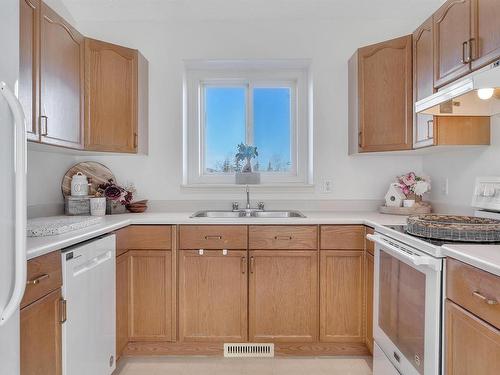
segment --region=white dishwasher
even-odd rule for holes
[[[116,329],[115,322],[116,318],[115,305],[115,235],[109,235],[63,250],[62,254],[63,276],[63,296],[67,302],[66,313],[67,319],[62,328],[63,375],[109,375],[114,371],[116,350],[115,337]]]

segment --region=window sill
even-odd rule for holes
[[[315,186],[314,184],[295,183],[282,184],[276,183],[278,184],[267,184],[249,185],[251,190],[262,192],[281,192],[286,191],[310,193],[310,192],[314,192]],[[190,191],[194,192],[201,191],[205,192],[208,191],[231,192],[241,191],[246,185],[228,184],[182,184],[181,189],[185,191]]]

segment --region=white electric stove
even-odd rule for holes
[[[408,234],[405,226],[377,226],[374,234],[367,237],[375,243],[374,298],[374,312],[373,323],[375,340],[373,374],[378,375],[398,374],[407,375],[439,375],[443,373],[441,357],[442,350],[443,270],[443,259],[442,246],[453,242],[423,238]],[[500,178],[495,177],[477,178],[474,190],[472,205],[476,210],[475,216],[500,219]]]

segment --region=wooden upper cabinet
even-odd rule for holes
[[[412,148],[413,116],[412,77],[412,36],[409,35],[359,49],[356,58],[357,67],[357,86],[357,95],[350,94],[350,102],[358,109],[351,108],[350,112],[351,140],[351,145],[357,141],[357,152],[364,152],[406,150]],[[351,78],[354,73],[351,68]],[[354,84],[355,79],[350,84]],[[351,150],[356,147],[351,146]]]
[[[316,342],[318,337],[318,287],[317,252],[309,251],[258,250],[250,251],[249,270],[249,341],[254,342]]]
[[[500,331],[447,299],[445,307],[445,375],[496,375],[500,373]]]
[[[486,65],[500,58],[500,1],[496,0],[472,0],[472,40],[472,69],[474,70]]]
[[[39,46],[40,36],[39,32],[40,10],[40,0],[20,0],[20,32],[19,79],[18,96],[23,108],[25,115],[27,136],[29,140],[35,141],[39,141],[38,112],[38,78],[39,56]]]
[[[138,144],[138,110],[137,106],[138,86],[138,51],[120,46],[92,39],[85,38],[85,148],[89,150],[124,152],[132,153],[137,152]]]
[[[434,41],[434,84],[436,88],[440,87],[470,72],[471,70],[470,60],[472,59],[470,47],[471,31],[471,0],[449,0],[433,15]]]
[[[39,375],[44,374],[61,375],[62,362],[61,343],[61,319],[60,312],[61,290],[57,289],[44,297],[22,309],[20,313],[20,357],[21,375]]]
[[[431,17],[422,24],[413,34],[413,93],[414,103],[429,96],[435,92],[434,87],[434,75],[433,71],[434,67],[433,42],[433,22]],[[434,129],[433,115],[422,114],[415,114],[414,123],[414,131],[413,136],[414,148],[433,145]]]
[[[189,341],[208,342],[212,341],[227,342],[243,342],[247,340],[247,250],[227,250],[225,255],[222,250],[205,250],[201,255],[198,250],[180,250],[179,256],[179,341]]]
[[[42,4],[41,12],[40,79],[40,129],[41,141],[44,143],[73,148],[82,148],[83,144],[82,134],[83,116],[83,86],[84,64],[84,40],[80,33],[54,11],[46,5]]]

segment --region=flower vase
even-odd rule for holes
[[[408,195],[407,199],[410,200],[414,200],[417,204],[422,202],[422,196],[419,196],[414,193],[412,193]]]
[[[107,199],[106,202],[106,214],[122,214],[126,212],[126,206],[122,204],[118,201]]]

